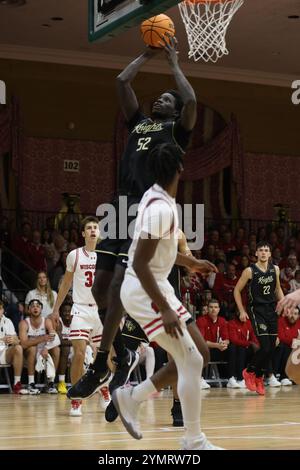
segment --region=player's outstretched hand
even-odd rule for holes
[[[178,62],[178,55],[179,53],[177,49],[178,42],[176,37],[172,36],[168,33],[165,35],[169,38],[167,39],[166,40],[165,36],[161,36],[161,40],[162,39],[160,43],[165,51],[169,62],[172,65],[176,65]]]
[[[204,275],[204,276],[209,274],[213,272],[217,273],[218,271],[217,267],[214,264],[207,260],[199,260],[196,258],[192,257],[191,256],[190,261],[188,268],[191,272],[197,272]]]
[[[297,307],[300,303],[300,289],[297,289],[297,290],[289,294],[279,301],[276,308],[276,311],[280,314],[288,309],[292,309]]]

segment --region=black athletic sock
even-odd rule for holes
[[[108,351],[103,351],[100,349],[97,353],[96,359],[95,360],[92,366],[95,371],[100,372],[104,372],[108,369],[107,362],[108,357],[109,353]]]
[[[117,357],[118,358],[123,359],[121,358],[127,357],[127,349],[126,349],[120,329],[118,329],[114,340],[113,344]]]

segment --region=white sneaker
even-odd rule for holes
[[[189,440],[185,438],[183,438],[182,443],[182,450],[224,450],[223,448],[213,445],[206,437],[204,433],[200,433],[202,434],[198,438],[191,440]]]
[[[27,390],[28,390],[28,394],[33,395],[38,395],[40,394],[40,390],[36,387],[35,383],[31,383],[30,385],[29,383]]]
[[[240,388],[240,386],[236,380],[235,377],[231,377],[228,381],[228,382],[226,386],[228,388]]]
[[[141,439],[142,435],[139,428],[138,415],[139,407],[141,403],[137,401],[132,398],[132,394],[134,387],[131,385],[121,387],[117,388],[112,394],[112,398],[113,402],[126,429],[131,436],[136,439]]]
[[[203,377],[201,379],[201,388],[202,390],[206,389],[210,389],[211,388],[210,384],[207,383]]]
[[[287,378],[281,380],[281,385],[284,386],[291,386],[293,385],[292,381],[291,381]]]
[[[238,384],[241,389],[245,389],[247,388],[245,382],[244,378],[242,381],[237,381]]]
[[[99,389],[100,407],[103,409],[101,410],[106,410],[106,409],[109,404],[111,400],[111,399],[108,387],[106,386]]]
[[[71,408],[69,414],[69,415],[73,417],[82,416],[82,409],[81,411],[82,404],[82,400],[71,400]]]
[[[276,378],[273,373],[268,379],[268,385],[271,387],[280,387],[281,385],[281,384]]]

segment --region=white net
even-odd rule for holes
[[[178,4],[182,19],[184,23],[187,34],[189,46],[189,58],[193,58],[196,61],[202,59],[207,62],[215,62],[224,55],[228,54],[226,43],[226,32],[232,18],[235,13],[242,5],[245,0],[186,0]]]

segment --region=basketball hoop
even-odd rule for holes
[[[227,29],[235,13],[242,5],[245,0],[185,0],[178,4],[181,16],[184,23],[187,34],[189,46],[189,52],[188,56],[196,61],[202,59],[207,62],[215,62],[224,55],[229,53],[226,46],[226,40],[225,38]]]

